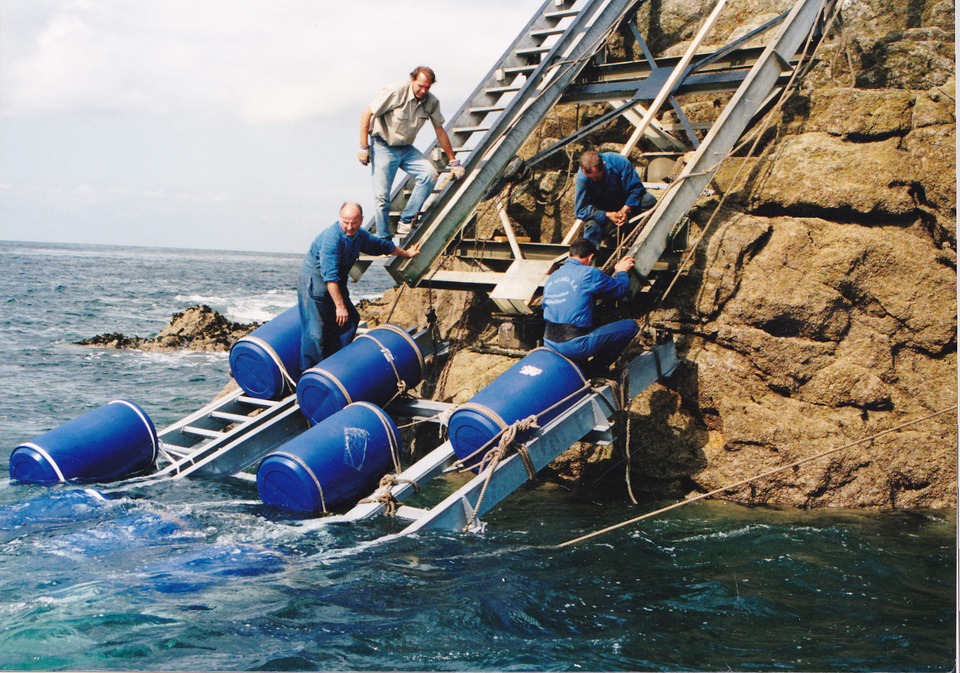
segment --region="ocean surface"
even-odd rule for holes
[[[204,405],[228,383],[229,367],[226,354],[137,352],[74,346],[72,342],[106,332],[152,337],[181,309],[205,303],[235,321],[264,321],[294,304],[298,255],[104,247],[0,242],[0,539],[0,670],[235,670],[948,671],[956,659],[956,516],[953,510],[885,513],[748,508],[720,502],[695,503],[613,534],[558,551],[559,543],[667,504],[603,506],[548,485],[521,489],[487,517],[484,534],[435,533],[377,542],[400,526],[385,517],[360,524],[304,527],[259,503],[255,487],[245,482],[178,480],[137,487],[107,484],[36,486],[8,481],[8,455],[17,445],[118,397],[138,402],[160,429]],[[353,290],[354,298],[379,295],[391,281],[376,265]]]

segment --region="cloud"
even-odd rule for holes
[[[346,199],[371,204],[370,172],[355,160],[361,110],[383,85],[406,76],[415,65],[428,64],[438,72],[436,92],[449,119],[540,5],[542,0],[187,0],[0,0],[0,191],[0,238],[110,244],[302,251]]]
[[[193,115],[238,118],[248,122],[282,122],[359,112],[357,108],[387,82],[403,77],[413,66],[426,62],[439,71],[438,90],[462,100],[539,5],[539,1],[359,0],[345,4],[309,0],[6,0],[0,18],[0,87],[3,91],[0,113],[5,117],[81,114]]]

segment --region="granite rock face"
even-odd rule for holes
[[[651,319],[655,326],[673,333],[684,361],[675,374],[636,399],[629,410],[629,462],[622,447],[578,444],[550,466],[549,476],[589,491],[593,498],[625,489],[597,487],[612,476],[623,485],[626,466],[636,498],[678,497],[715,490],[781,467],[793,466],[723,494],[734,501],[814,507],[934,507],[957,506],[957,416],[955,410],[860,443],[861,439],[928,416],[957,404],[956,157],[953,1],[854,0],[844,3],[843,20],[822,45],[816,65],[769,122],[755,156],[728,159],[714,179],[715,196],[703,197],[691,214],[693,238],[706,228],[691,268]],[[508,212],[526,235],[557,243],[572,219],[572,162],[558,161],[512,192]],[[681,54],[704,14],[703,4],[680,0],[644,3],[638,22],[655,53]],[[507,358],[488,360],[460,354],[437,398],[463,402],[467,393],[509,365]],[[790,0],[747,0],[718,25],[715,46],[792,7]],[[537,138],[538,147],[597,111],[579,109],[551,118]],[[591,136],[587,143],[602,150],[619,150],[631,129],[617,126]],[[686,110],[692,121],[711,121],[719,114],[723,101],[699,101]],[[813,460],[806,459],[839,447],[846,448]],[[723,207],[711,218],[722,195]]]

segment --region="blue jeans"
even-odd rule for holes
[[[389,220],[390,208],[390,194],[398,169],[401,169],[417,181],[401,215],[401,220],[408,222],[412,221],[432,191],[438,176],[435,167],[423,154],[412,145],[390,146],[378,136],[373,136],[372,141],[371,167],[373,189],[375,201],[375,233],[384,238],[391,237]]]
[[[306,371],[353,341],[361,317],[350,300],[345,287],[340,287],[349,315],[347,322],[343,327],[337,325],[335,304],[327,291],[325,282],[311,273],[301,271],[298,278],[298,299],[301,327],[301,371]]]
[[[594,220],[586,220],[583,225],[582,236],[591,241],[600,248],[603,238],[611,235],[616,228],[608,219],[602,225]],[[657,204],[657,200],[655,196],[648,191],[645,191],[642,197],[639,209],[639,213],[643,213],[652,208]]]
[[[626,319],[598,327],[588,334],[563,342],[544,340],[545,345],[571,360],[580,367],[587,378],[606,373],[610,365],[616,360],[638,332],[637,324],[633,320]]]

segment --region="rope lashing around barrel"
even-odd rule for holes
[[[364,334],[360,337],[370,339],[376,343],[382,355],[392,369],[397,382],[397,391],[390,399],[387,404],[392,401],[397,397],[403,394],[408,388],[407,384],[403,379],[398,371],[391,351],[379,340],[375,337],[368,334]]]
[[[401,483],[411,484],[415,492],[419,493],[419,485],[413,480],[401,478],[393,474],[387,474],[382,477],[378,485],[378,490],[370,497],[359,500],[357,504],[368,504],[375,503],[384,505],[384,513],[388,516],[394,516],[401,502],[392,495],[392,487]]]
[[[556,549],[564,548],[608,533],[694,502],[708,498],[772,475],[791,469],[815,460],[873,440],[880,437],[923,422],[944,414],[957,411],[959,406],[955,405],[951,407],[879,432],[869,436],[844,445],[827,450],[784,466],[772,469],[750,478],[731,484],[713,490],[631,519],[556,545]]]
[[[255,344],[261,347],[267,354],[277,367],[287,387],[291,390],[295,391],[297,386],[297,382],[293,380],[283,363],[282,360],[271,345],[258,337],[248,335],[241,338],[240,341],[247,341]]]
[[[477,517],[477,513],[483,500],[491,479],[500,461],[508,455],[512,448],[520,457],[528,476],[532,481],[536,476],[536,471],[525,445],[515,441],[518,434],[531,429],[538,429],[537,416],[531,415],[512,424],[500,433],[500,438],[497,446],[487,451],[483,456],[477,468],[479,473],[489,468],[478,498],[469,518],[463,529],[465,532],[472,526]]]
[[[445,472],[456,471],[461,472],[472,469],[472,466],[465,466],[467,462],[486,452],[493,442],[499,440],[497,439],[511,427],[500,421],[501,425],[501,430],[483,445],[468,455],[458,459]],[[560,400],[551,405],[531,418],[538,419],[546,415],[551,412],[556,408],[566,403],[573,398],[578,397],[584,390],[591,389],[591,384],[585,380],[582,386]],[[457,410],[464,408],[470,408],[473,404],[468,402],[457,407]]]

